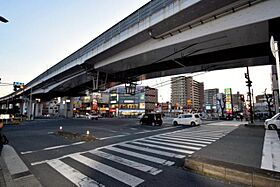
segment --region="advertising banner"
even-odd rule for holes
[[[231,114],[233,113],[232,108],[232,92],[231,88],[226,88],[224,89],[226,100],[226,112],[227,114]]]

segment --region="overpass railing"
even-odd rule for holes
[[[199,1],[200,0],[153,0],[143,6],[118,23],[113,26],[109,29],[78,50],[67,57],[37,77],[27,84],[28,87],[32,87],[54,75],[51,75],[55,72],[59,73],[75,65],[83,63],[84,61],[78,59],[82,57],[88,53],[96,50],[102,53],[102,50],[99,51],[98,49],[114,38],[121,35],[121,34],[135,25],[138,24],[151,16],[156,13],[175,2],[179,4],[189,6],[189,5]],[[111,46],[115,45],[117,43],[111,42]],[[175,13],[181,9],[177,7],[177,11],[172,12]],[[118,42],[120,42],[127,38],[123,38]],[[69,67],[64,67],[69,64]],[[158,20],[158,22],[160,21],[162,20]],[[129,37],[128,34],[127,39]]]

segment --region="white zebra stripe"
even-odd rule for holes
[[[77,170],[73,168],[61,161],[57,159],[47,162],[48,166],[49,165],[73,183],[77,186],[90,187],[100,187],[105,186],[101,184],[92,179],[81,173]]]
[[[161,170],[156,168],[140,163],[123,158],[118,156],[107,153],[100,151],[90,151],[90,153],[98,156],[121,164],[135,169],[144,172],[154,175],[155,175],[159,173],[163,171]]]
[[[149,162],[154,162],[159,164],[168,165],[170,166],[174,164],[176,162],[173,162],[163,159],[155,157],[142,154],[130,151],[127,150],[114,147],[107,147],[106,149],[121,153],[127,155],[134,157],[140,158],[146,160],[151,161]]]
[[[86,157],[79,154],[74,154],[69,157],[89,167],[107,175],[113,178],[130,186],[136,186],[144,182],[144,180],[122,171],[109,166],[96,161]]]
[[[175,136],[166,135],[163,137],[172,137],[181,138],[192,139],[196,140],[209,141],[214,142],[218,139],[220,138],[214,138],[216,139],[210,138],[204,138],[192,136],[179,136],[175,135]],[[162,136],[161,134],[160,136]]]
[[[149,139],[161,141],[166,142],[176,143],[186,145],[190,145],[202,147],[206,147],[206,145],[204,144],[193,143],[184,141],[178,141],[167,139],[163,139],[159,137],[150,137],[152,138],[147,138]]]
[[[193,154],[195,152],[193,151],[192,151],[181,149],[174,148],[161,146],[157,145],[150,144],[139,142],[131,142],[131,143],[144,146],[156,148],[160,148],[161,149],[173,151],[183,153],[189,154]]]
[[[165,145],[169,146],[176,147],[184,149],[193,150],[199,150],[202,148],[198,147],[188,146],[175,144],[173,143],[167,143],[153,140],[143,139],[145,140],[141,140],[141,142],[145,142],[157,144],[161,145]]]
[[[177,140],[185,142],[187,141],[188,142],[193,142],[206,144],[210,144],[213,142],[209,141],[205,141],[195,140],[186,138],[182,138],[168,137],[156,136],[154,137],[164,139],[173,140]]]
[[[152,153],[168,157],[175,158],[183,158],[186,156],[184,155],[183,155],[167,152],[154,149],[143,147],[127,144],[120,144],[120,146],[129,148],[141,151]]]

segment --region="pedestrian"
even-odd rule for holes
[[[243,121],[243,116],[244,115],[240,114],[240,120]]]

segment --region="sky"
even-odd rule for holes
[[[0,0],[0,15],[9,20],[6,24],[0,23],[0,76],[2,83],[22,82],[26,84],[49,68],[80,48],[112,26],[136,10],[150,0],[58,0],[30,0],[26,1],[18,0]],[[200,82],[204,82],[204,89],[219,88],[222,93],[224,88],[232,88],[234,94],[239,90],[242,94],[247,92],[244,75],[246,68],[239,68],[235,69],[215,71],[203,73],[186,74],[189,75],[194,75],[194,79]],[[250,67],[250,74],[255,95],[262,94],[266,87],[269,94],[271,91],[271,82],[270,80],[271,66],[259,66],[257,67]],[[159,102],[170,100],[170,84],[164,83],[171,77],[165,77],[141,82],[138,84],[154,86],[159,89]],[[0,86],[0,97],[1,97],[13,92],[13,86]]]

